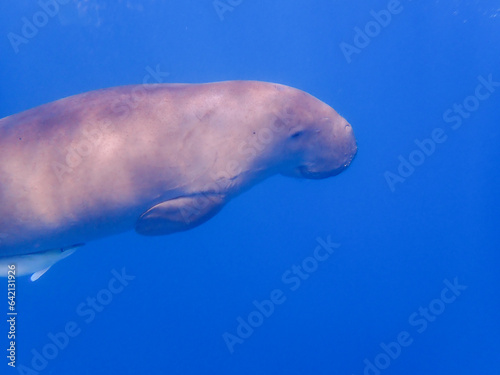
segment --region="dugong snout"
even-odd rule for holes
[[[296,102],[295,117],[294,132],[291,136],[291,142],[297,142],[297,146],[290,143],[292,149],[298,150],[289,169],[282,172],[283,175],[310,179],[321,179],[339,174],[350,165],[357,152],[357,145],[353,130],[349,122],[341,116],[331,107],[308,94],[303,94],[300,101]]]
[[[327,123],[326,128],[333,129],[329,136],[323,134],[319,137],[317,147],[324,150],[324,153],[319,153],[316,159],[309,163],[298,167],[301,177],[309,179],[321,179],[337,175],[347,168],[351,163],[357,152],[357,146],[352,127],[346,120],[337,114],[334,120],[328,118],[322,119]],[[319,134],[323,133],[320,130]]]

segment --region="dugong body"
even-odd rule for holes
[[[230,199],[267,177],[280,173],[288,176],[308,178],[323,178],[337,174],[348,166],[356,153],[356,144],[351,125],[329,106],[302,91],[278,84],[248,81],[231,81],[209,84],[167,84],[127,86],[94,91],[62,99],[0,120],[0,258],[65,249],[96,239],[134,229],[142,235],[161,235],[189,229],[202,223],[217,213]]]

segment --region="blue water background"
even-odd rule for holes
[[[21,364],[34,371],[28,374],[348,374],[500,374],[498,215],[499,201],[500,86],[454,130],[442,117],[446,111],[475,93],[479,76],[500,81],[500,7],[496,1],[400,1],[401,10],[368,44],[346,59],[340,43],[353,45],[357,27],[363,30],[373,17],[370,11],[387,9],[389,1],[234,1],[221,20],[211,1],[69,1],[16,53],[7,34],[22,34],[23,16],[30,20],[41,9],[38,3],[24,0],[0,5],[0,118],[67,96],[105,87],[141,83],[149,67],[169,73],[163,81],[196,83],[240,79],[272,81],[300,88],[331,105],[353,125],[360,151],[350,168],[339,176],[321,181],[302,181],[281,177],[269,179],[230,202],[219,215],[195,230],[159,238],[145,238],[131,232],[91,243],[54,267],[35,284],[23,278],[18,280],[17,370],[8,367],[6,358],[0,355],[0,374],[22,373]],[[280,289],[286,298],[231,354],[222,334],[236,334],[238,316],[245,320],[255,308],[253,301],[267,300],[273,290]],[[384,174],[397,172],[400,154],[405,160],[417,147],[415,141],[429,138],[436,128],[442,128],[447,138],[392,192]],[[123,270],[136,278],[87,324],[76,308],[106,288],[114,270]],[[282,279],[284,273],[313,254],[319,237],[341,245],[294,291]],[[51,343],[48,334],[61,332],[72,320],[81,330],[38,371],[32,369],[33,350],[41,352]],[[406,331],[412,342],[385,364],[381,342],[388,345]],[[409,321],[411,315],[432,304],[434,309],[444,308],[424,328]],[[438,303],[447,281],[467,286],[452,302]],[[3,322],[1,344],[7,346],[7,324]],[[383,369],[366,370],[377,358]]]

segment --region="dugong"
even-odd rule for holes
[[[228,81],[203,84],[160,84],[124,86],[88,92],[52,102],[0,120],[0,255],[2,262],[30,260],[30,270],[34,272],[43,270],[63,257],[62,252],[93,240],[134,229],[140,234],[149,236],[164,235],[196,227],[217,214],[229,200],[261,181],[276,174],[300,178],[319,179],[336,175],[349,166],[357,151],[356,142],[351,125],[331,107],[303,91],[279,84],[254,81]]]

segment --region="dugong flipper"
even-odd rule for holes
[[[20,259],[30,273],[43,271],[69,253],[54,249],[68,249],[74,245],[135,229],[139,233],[145,235],[162,235],[194,228],[217,214],[227,202],[266,178],[279,174],[296,178],[319,179],[337,175],[350,165],[357,151],[356,141],[350,124],[331,107],[303,91],[274,83],[250,81],[229,81],[204,84],[167,84],[124,86],[89,92],[52,102],[0,120],[0,254],[0,263]]]
[[[222,195],[205,195],[207,196],[186,197],[182,197],[166,201],[156,205],[141,215],[136,224],[135,229],[137,233],[150,236],[160,235],[164,235],[193,228],[205,222],[218,213],[222,208],[225,202]]]

